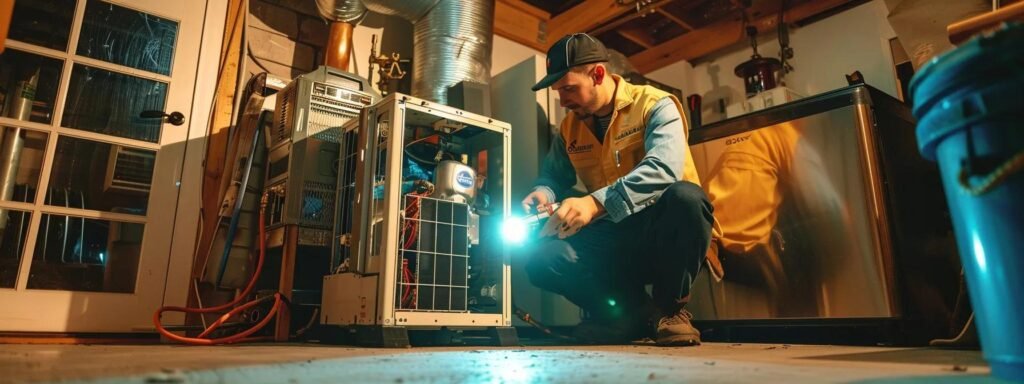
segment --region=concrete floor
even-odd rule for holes
[[[426,347],[397,350],[304,344],[270,344],[204,347],[169,345],[0,345],[0,382],[42,382],[62,381],[118,383],[247,383],[358,382],[414,383],[425,382],[564,382],[568,383],[591,382],[626,383],[641,382],[770,382],[793,383],[802,382],[919,383],[952,382],[965,383],[998,382],[988,377],[989,370],[978,351],[965,351],[879,347],[815,346],[803,345],[706,343],[699,347],[665,348],[650,346],[558,346],[495,348],[465,347]]]

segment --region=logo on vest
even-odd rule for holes
[[[582,145],[578,146],[576,144],[576,140],[573,140],[567,148],[567,153],[572,154],[580,153],[589,152],[593,149],[593,144]]]
[[[740,137],[727,139],[725,143],[727,145],[731,145],[740,143],[749,140],[751,135],[748,135]]]
[[[628,129],[617,134],[614,138],[615,142],[623,139],[629,136],[636,134],[640,132],[642,127],[638,125],[638,126]]]

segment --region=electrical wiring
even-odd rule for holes
[[[519,307],[513,302],[512,305],[515,315],[528,324],[536,328],[547,335],[564,340],[574,340],[572,337],[562,334],[551,329],[533,318],[531,314]]]
[[[408,195],[413,197],[412,201],[405,209],[405,221],[402,232],[405,239],[402,249],[409,250],[414,245],[418,232],[418,223],[421,198],[428,195],[433,192],[433,184],[422,180],[418,180],[416,185],[426,190],[419,193],[412,193]],[[408,259],[403,258],[402,263],[403,282],[407,283],[403,286],[403,292],[401,302],[402,308],[414,308],[416,289],[412,283],[414,276],[409,267],[408,263]]]
[[[317,322],[320,309],[319,307],[314,308],[313,312],[308,322],[293,335],[294,338],[298,338],[310,330]]]
[[[234,307],[247,297],[254,287],[257,279],[262,269],[266,254],[265,213],[270,191],[263,194],[260,205],[258,229],[259,256],[255,270],[244,290],[231,302],[218,306],[206,308],[195,308],[172,306],[165,306],[158,309],[154,314],[153,322],[158,332],[169,339],[183,343],[195,345],[209,345],[226,344],[249,341],[266,340],[266,337],[248,337],[267,325],[286,302],[285,298],[278,292],[273,295],[250,301],[240,306]],[[197,337],[190,337],[180,336],[170,332],[160,322],[161,315],[165,312],[179,312],[205,314],[221,312],[225,310],[229,310],[208,327]],[[247,309],[270,300],[274,300],[272,307],[265,317],[255,325],[240,333],[225,337],[212,339],[207,337],[221,325],[234,316]]]

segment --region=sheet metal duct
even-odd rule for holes
[[[364,6],[374,12],[386,15],[392,15],[401,17],[413,23],[418,21],[440,2],[437,0],[363,0]]]
[[[366,14],[367,8],[361,0],[315,0],[320,14],[325,19],[337,22],[356,23]]]
[[[486,84],[490,81],[491,53],[493,30],[494,0],[461,1],[457,0],[363,0],[359,5],[357,0],[317,0],[322,13],[324,9],[333,9],[340,14],[349,15],[357,13],[360,6],[381,14],[399,16],[414,23],[414,43],[413,96],[447,104],[447,88],[466,80]],[[334,21],[338,17],[324,15]],[[352,8],[346,9],[344,4],[349,4]]]

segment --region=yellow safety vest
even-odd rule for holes
[[[683,132],[681,142],[677,144],[679,148],[687,148],[688,123],[681,104],[675,96],[650,86],[638,86],[629,83],[616,74],[611,76],[617,84],[614,99],[614,109],[603,141],[598,139],[591,128],[586,124],[594,122],[592,117],[581,121],[573,112],[564,118],[560,127],[560,132],[566,147],[566,152],[578,176],[590,193],[610,185],[633,170],[646,155],[644,143],[648,119],[651,111],[659,100],[668,97],[673,101],[680,115]],[[701,185],[691,153],[687,150],[683,172],[679,180]],[[711,247],[707,255],[706,261],[715,279],[720,281],[724,275],[715,247]],[[721,236],[721,229],[716,219],[712,229],[712,238],[716,239]]]
[[[649,115],[656,103],[663,98],[668,97],[673,101],[679,111],[684,132],[679,148],[686,146],[687,122],[681,105],[675,96],[649,86],[638,86],[630,84],[617,75],[611,75],[617,85],[614,98],[614,109],[603,141],[598,139],[588,125],[593,123],[592,118],[580,119],[574,114],[570,114],[563,119],[560,131],[566,147],[566,152],[579,177],[587,189],[591,193],[611,184],[634,169],[646,154],[644,139]],[[680,179],[701,185],[691,155],[687,152],[684,171]]]

